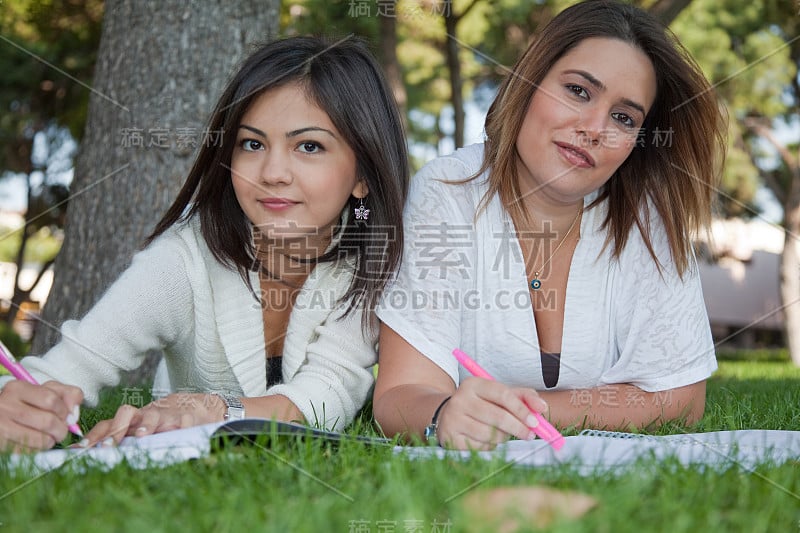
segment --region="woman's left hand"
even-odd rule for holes
[[[214,394],[192,393],[174,393],[140,408],[129,405],[120,406],[113,418],[101,421],[92,428],[80,445],[90,447],[100,443],[104,445],[116,445],[126,436],[135,436],[139,437],[155,433],[184,428],[224,420],[225,404],[220,397]]]

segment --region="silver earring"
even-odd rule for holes
[[[364,220],[364,221],[368,220],[370,210],[365,208],[364,203],[364,198],[360,198],[360,202],[358,207],[354,209],[354,212],[356,220]]]

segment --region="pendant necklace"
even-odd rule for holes
[[[530,288],[535,291],[541,290],[542,283],[539,278],[540,274],[549,263],[566,240],[576,224],[582,213],[582,209],[581,209],[566,233],[550,256],[547,259],[539,268],[534,270],[534,276],[530,283]]]

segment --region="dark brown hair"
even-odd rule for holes
[[[351,286],[341,300],[348,303],[348,313],[363,305],[371,312],[364,314],[364,327],[371,323],[373,311],[388,280],[399,264],[403,244],[402,211],[408,186],[409,172],[405,135],[395,101],[378,64],[362,42],[351,37],[335,42],[313,37],[294,37],[271,42],[260,47],[245,59],[226,87],[209,120],[208,131],[221,133],[221,142],[202,146],[186,181],[176,199],[147,240],[147,245],[173,225],[194,216],[199,216],[202,234],[215,258],[222,264],[236,269],[252,292],[249,273],[256,263],[251,226],[238,202],[232,185],[230,166],[239,123],[250,105],[264,92],[295,82],[305,88],[307,97],[325,111],[355,154],[357,177],[365,181],[370,193],[366,199],[370,213],[368,223],[358,225],[351,215],[347,225],[340,229],[338,245],[317,260],[330,261],[347,256],[355,258],[356,270]],[[350,212],[357,206],[357,200],[353,196],[344,208]]]
[[[692,235],[708,226],[721,162],[725,152],[724,119],[711,87],[698,66],[670,31],[649,14],[633,6],[605,0],[591,0],[567,8],[548,23],[517,62],[511,74],[504,80],[485,120],[486,144],[483,165],[478,175],[489,171],[489,190],[483,200],[482,207],[496,193],[512,213],[523,218],[527,216],[524,206],[516,200],[521,196],[516,171],[516,141],[533,93],[551,68],[563,56],[585,39],[595,37],[619,39],[641,50],[652,62],[656,76],[657,91],[655,100],[643,124],[638,143],[626,160],[602,188],[592,207],[607,199],[608,213],[603,225],[608,231],[607,244],[612,246],[615,258],[622,253],[633,225],[638,227],[654,261],[660,265],[652,247],[649,223],[648,199],[663,220],[673,262],[681,275],[689,267]],[[652,143],[654,132],[668,132],[670,143]]]

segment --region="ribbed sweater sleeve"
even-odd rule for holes
[[[97,404],[102,387],[119,384],[121,372],[139,368],[147,351],[176,343],[192,323],[193,310],[191,286],[186,271],[185,256],[179,239],[165,235],[146,249],[136,254],[130,266],[109,288],[83,319],[65,321],[61,328],[61,341],[41,357],[26,357],[21,362],[40,383],[55,380],[82,388],[86,404],[93,406]]]

